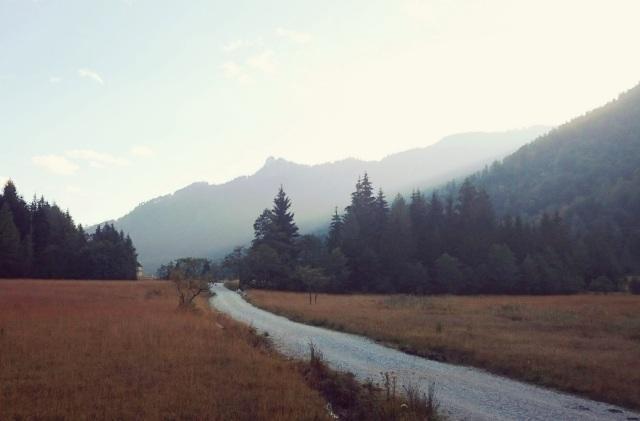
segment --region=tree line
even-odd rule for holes
[[[586,275],[587,281],[603,275],[615,280],[630,274],[640,275],[640,159],[640,84],[606,105],[587,113],[555,129],[502,160],[473,176],[473,183],[487,190],[498,215],[519,214],[538,221],[546,210],[560,209],[577,247],[588,253]]]
[[[116,230],[112,224],[99,225],[93,234],[88,234],[80,224],[76,226],[68,211],[64,212],[55,204],[51,205],[44,198],[34,199],[29,204],[19,195],[13,181],[7,181],[0,199],[0,278],[97,279],[136,279],[138,263],[136,250],[130,237]]]
[[[574,237],[559,213],[545,214],[535,220],[525,220],[518,216],[497,217],[488,193],[468,179],[459,186],[452,184],[427,196],[415,190],[408,199],[398,194],[389,204],[382,190],[376,191],[366,173],[356,184],[350,203],[342,213],[335,211],[326,236],[300,235],[291,210],[291,201],[281,187],[271,209],[265,209],[254,222],[254,238],[249,248],[238,247],[224,259],[222,266],[245,286],[291,290],[346,292],[380,292],[476,294],[480,293],[523,294],[562,294],[588,290],[607,292],[621,288],[621,278],[618,272],[608,270],[611,266],[606,260],[614,257],[600,254],[590,249],[588,244]]]
[[[186,258],[178,258],[160,266],[156,272],[156,278],[163,280],[170,280],[173,274],[177,272],[185,273],[194,279],[208,279],[212,281],[228,278],[234,275],[216,261],[205,258],[196,258],[188,257]]]

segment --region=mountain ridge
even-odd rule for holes
[[[352,157],[313,165],[302,164],[271,156],[266,159],[263,166],[251,175],[240,176],[224,183],[212,184],[202,181],[192,183],[172,193],[154,198],[140,204],[123,216],[113,221],[116,227],[130,234],[140,254],[140,261],[148,271],[153,271],[162,263],[182,256],[220,256],[234,246],[244,244],[250,240],[253,220],[262,209],[271,206],[271,200],[281,183],[292,198],[297,220],[302,232],[315,230],[326,223],[335,207],[344,208],[358,176],[367,171],[377,187],[381,187],[390,196],[417,188],[434,187],[455,177],[471,173],[517,149],[550,129],[545,126],[533,126],[528,128],[498,132],[473,132],[450,135],[431,145],[391,154],[379,160],[360,160]]]

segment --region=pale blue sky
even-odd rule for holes
[[[640,81],[640,58],[638,53],[640,1],[590,1],[432,0],[206,1],[112,0],[108,1],[0,0],[0,178],[13,177],[23,195],[41,194],[70,210],[78,222],[89,224],[123,215],[138,203],[197,181],[221,182],[256,171],[270,154],[310,165],[351,156],[376,160],[389,153],[430,144],[447,134],[473,130],[503,130],[538,124],[557,124],[609,100]]]

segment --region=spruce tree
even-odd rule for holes
[[[412,236],[412,240],[414,244],[414,250],[415,254],[413,257],[417,260],[426,263],[427,259],[425,255],[428,250],[428,207],[425,198],[419,190],[415,190],[411,196],[411,201],[409,206],[409,210],[411,218]]]
[[[379,267],[380,263],[378,254],[380,233],[376,228],[376,199],[373,194],[373,187],[366,172],[356,185],[356,189],[351,196],[351,203],[346,209],[344,220],[344,233],[343,250],[349,261],[350,277],[349,283],[351,288],[364,291],[371,290],[380,274]]]
[[[333,250],[342,246],[343,231],[343,222],[342,217],[338,214],[338,210],[336,206],[330,223],[329,230],[327,238],[327,247],[330,252]]]
[[[292,261],[297,256],[296,244],[296,240],[299,236],[298,232],[298,228],[294,221],[294,213],[290,212],[291,202],[281,186],[274,200],[274,205],[271,212],[271,219],[272,223],[271,230],[268,234],[267,239],[270,244],[278,253],[281,258],[286,261]]]
[[[409,209],[403,197],[399,193],[393,201],[389,214],[389,218],[383,238],[383,242],[385,246],[385,251],[379,255],[382,262],[382,270],[391,283],[390,287],[395,291],[412,292],[411,280],[406,275],[407,265],[413,254],[412,229],[410,214]]]
[[[374,202],[377,222],[379,223],[378,228],[383,228],[383,224],[387,217],[389,212],[389,206],[385,196],[383,190],[380,188]]]
[[[5,201],[0,208],[0,277],[14,277],[19,276],[21,265],[21,254],[20,256],[21,246],[19,232],[13,220],[13,216],[8,204]]]
[[[254,286],[289,289],[295,289],[293,276],[299,252],[298,241],[298,228],[294,220],[294,214],[290,211],[291,202],[281,186],[274,199],[272,210],[265,209],[254,223],[254,239],[246,260],[248,269],[256,282]]]
[[[437,193],[433,192],[427,207],[426,230],[426,237],[424,240],[424,250],[422,250],[421,255],[424,264],[428,266],[432,266],[437,258],[443,253],[443,241],[445,230],[445,219],[444,206]]]
[[[13,217],[14,223],[19,232],[21,241],[26,238],[30,231],[30,215],[28,207],[23,198],[19,195],[13,182],[9,180],[4,187],[3,194],[3,202],[8,205]]]

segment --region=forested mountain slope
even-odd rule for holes
[[[599,273],[640,272],[640,84],[611,102],[553,130],[535,141],[522,147],[499,163],[474,177],[476,183],[487,190],[498,214],[518,214],[536,219],[544,212],[559,212],[571,229],[593,253],[584,257],[591,261],[613,261],[613,267],[600,268]]]

